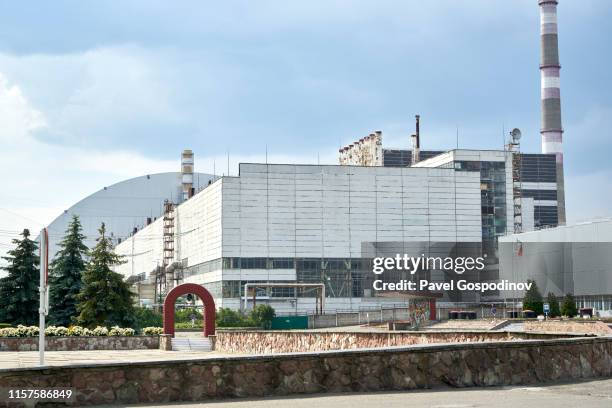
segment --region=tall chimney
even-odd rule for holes
[[[194,156],[191,150],[186,149],[182,152],[181,157],[182,186],[182,197],[184,201],[190,198],[193,194],[193,180],[194,160]]]
[[[563,130],[561,120],[560,79],[560,69],[558,49],[557,8],[558,0],[538,0],[540,11],[541,51],[540,71],[541,75],[541,128],[542,152],[546,154],[555,154],[556,159],[558,223],[563,226],[566,222],[563,164],[563,148],[562,144]]]

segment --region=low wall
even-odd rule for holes
[[[72,405],[145,403],[150,404],[172,401],[203,401],[216,398],[251,397],[328,392],[364,392],[431,388],[443,385],[457,387],[515,385],[608,376],[612,376],[612,336],[587,338],[397,347],[387,349],[335,351],[331,352],[287,354],[269,356],[235,357],[196,360],[62,367],[32,368],[0,370],[0,389],[29,387],[34,388],[74,387],[76,398]],[[9,405],[0,399],[0,407]]]
[[[612,335],[612,329],[605,323],[601,321],[562,321],[549,320],[544,322],[536,321],[528,321],[524,323],[524,329],[529,331],[563,332],[567,333],[571,332],[576,333],[594,334],[601,335]]]
[[[160,347],[159,336],[95,336],[79,337],[75,336],[59,337],[45,336],[45,350],[50,351],[96,350],[125,350],[148,349],[157,349]],[[0,338],[0,351],[38,351],[39,337],[22,337],[20,338]]]
[[[512,340],[547,339],[579,336],[570,334],[472,331],[446,332],[419,332],[415,331],[405,332],[339,332],[287,331],[258,331],[240,332],[217,330],[214,350],[222,352],[253,354],[261,354],[295,352],[308,352],[365,348],[376,348],[422,344],[480,342]]]

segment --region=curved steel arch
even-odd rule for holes
[[[188,294],[195,294],[203,301],[204,307],[204,327],[203,332],[204,336],[215,335],[215,304],[211,295],[203,286],[192,283],[186,283],[177,286],[170,290],[166,296],[163,306],[163,333],[172,335],[174,338],[175,328],[174,330],[175,312],[174,305],[178,297]]]

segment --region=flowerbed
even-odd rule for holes
[[[109,328],[99,326],[93,329],[86,328],[79,326],[71,326],[67,328],[62,326],[50,326],[45,329],[45,336],[54,337],[85,337],[96,336],[100,337],[107,336],[135,336],[135,330],[131,328],[121,328],[117,326]],[[15,337],[34,337],[39,335],[39,327],[35,326],[26,326],[20,325],[15,328],[0,328],[0,338]],[[153,333],[143,333],[146,334],[155,334]]]

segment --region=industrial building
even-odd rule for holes
[[[184,190],[188,188],[194,192],[200,191],[216,178],[212,175],[193,172],[193,167],[189,168],[189,162],[193,165],[193,154],[190,150],[183,153],[185,163],[181,172],[170,172],[146,175],[125,180],[105,187],[81,200],[66,210],[48,225],[50,253],[55,254],[58,249],[57,245],[61,240],[73,215],[78,215],[82,224],[85,237],[85,244],[90,248],[95,245],[101,223],[105,223],[107,231],[115,243],[119,243],[159,217],[164,211],[164,200],[180,204],[187,196]]]
[[[416,133],[411,136],[411,149],[384,149],[382,131],[376,131],[339,150],[339,165],[314,166],[269,164],[241,164],[238,177],[223,177],[180,205],[169,201],[158,219],[116,247],[117,254],[125,255],[127,262],[116,269],[137,283],[142,303],[158,303],[161,296],[177,283],[192,282],[205,285],[220,307],[239,308],[246,295],[245,285],[261,285],[255,296],[272,303],[278,310],[315,311],[317,294],[304,284],[324,286],[327,309],[348,309],[381,304],[390,300],[372,291],[371,261],[373,257],[404,252],[451,255],[476,254],[486,256],[486,268],[467,277],[473,281],[496,282],[500,279],[498,240],[505,235],[565,224],[563,164],[556,15],[557,0],[540,0],[542,58],[541,62],[542,154],[520,152],[520,131],[514,130],[506,146],[499,150],[465,150],[435,151],[421,149],[420,116],[416,116]],[[445,293],[442,302],[500,302],[504,295],[496,290],[483,294]],[[440,282],[453,278],[442,270],[422,270],[429,280]],[[386,279],[405,278],[400,271],[392,271]]]
[[[134,270],[142,274],[141,280],[153,282],[156,275],[165,275],[165,289],[179,282],[202,283],[211,293],[219,307],[239,308],[245,283],[319,283],[325,285],[325,307],[329,309],[349,309],[399,301],[374,296],[370,259],[385,251],[380,246],[392,244],[392,253],[405,243],[412,243],[421,249],[421,243],[463,243],[469,249],[481,239],[480,180],[478,172],[457,172],[453,169],[368,167],[329,165],[243,164],[237,177],[224,177],[116,247],[116,252],[126,257],[127,263],[116,267],[118,271],[129,277]],[[315,309],[316,297],[311,290],[288,287],[273,287],[259,294],[279,310],[311,311]],[[174,240],[171,260],[162,238],[172,233]]]
[[[499,239],[500,267],[500,279],[507,279],[511,281],[519,281],[534,280],[543,296],[551,292],[560,299],[567,293],[574,294],[578,307],[592,308],[596,314],[602,317],[612,317],[612,220],[602,220],[505,236]],[[505,291],[499,294],[509,302],[522,300],[523,292]]]

